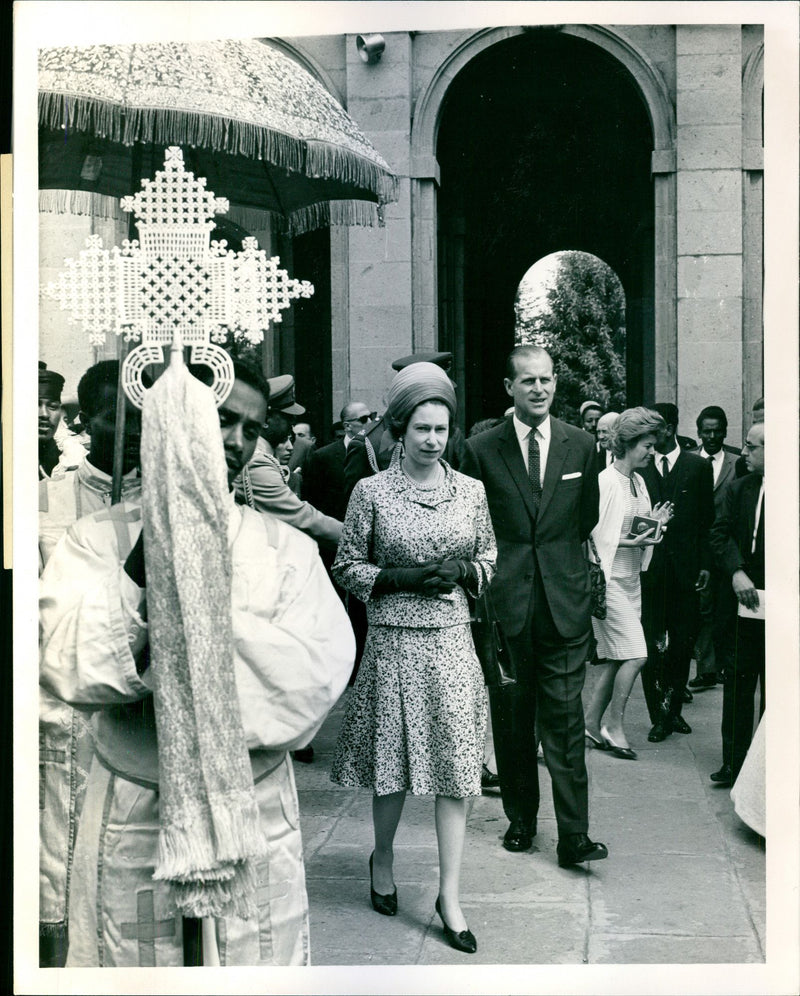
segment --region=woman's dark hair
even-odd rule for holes
[[[432,403],[440,404],[448,410],[448,432],[452,435],[453,423],[453,414],[445,401],[440,398],[433,397],[422,401],[417,405],[402,419],[398,419],[393,416],[391,410],[387,411],[383,420],[395,440],[400,440],[405,434],[407,430],[409,422],[415,411],[423,404]]]

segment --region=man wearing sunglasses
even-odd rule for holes
[[[365,404],[358,402],[352,402],[344,411],[342,422],[345,429],[345,434],[348,439],[354,438],[361,430],[366,429],[369,423],[374,422],[377,418],[377,412],[374,411],[370,412]]]

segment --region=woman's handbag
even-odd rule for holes
[[[473,620],[471,624],[475,649],[483,670],[485,684],[489,687],[500,687],[516,684],[516,671],[507,640],[497,620],[489,588],[475,601]]]
[[[590,581],[591,615],[600,620],[605,619],[607,614],[606,595],[606,580],[594,541],[590,535],[588,544],[592,554],[591,558],[587,557],[587,564]]]

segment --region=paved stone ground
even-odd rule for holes
[[[590,835],[608,844],[609,859],[574,869],[559,869],[554,855],[557,836],[548,771],[540,762],[542,801],[534,847],[530,853],[510,854],[500,846],[507,825],[498,793],[487,793],[474,804],[468,823],[462,886],[462,907],[480,946],[476,958],[456,952],[447,945],[434,909],[438,871],[432,797],[408,797],[395,844],[399,912],[396,918],[379,917],[370,907],[367,859],[372,848],[371,793],[337,787],[329,781],[330,762],[345,702],[340,702],[314,742],[315,760],[311,765],[295,764],[305,848],[311,919],[311,953],[314,966],[589,965],[763,963],[765,955],[765,842],[736,817],[728,790],[715,787],[707,776],[720,765],[721,686],[697,694],[683,712],[694,732],[687,736],[674,734],[661,744],[647,744],[648,718],[639,681],[628,706],[626,729],[640,759],[627,762],[593,749],[587,752],[590,786]]]

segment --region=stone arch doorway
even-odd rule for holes
[[[504,355],[513,343],[513,293],[530,261],[561,249],[582,250],[603,258],[622,279],[628,303],[628,402],[650,401],[673,364],[676,339],[674,252],[669,251],[675,228],[668,205],[674,200],[673,146],[674,124],[661,81],[646,59],[609,29],[575,26],[561,31],[506,29],[477,33],[439,72],[420,101],[412,135],[418,201],[424,200],[426,163],[439,179],[435,216],[438,240],[438,346],[455,352],[457,380],[463,387],[465,423],[503,409],[502,367]],[[415,310],[425,288],[415,278]],[[425,136],[432,138],[434,155],[425,153]]]
[[[601,259],[586,252],[562,250],[535,261],[524,274],[515,294],[514,345],[529,344],[544,346],[550,351],[560,371],[553,413],[573,424],[579,424],[580,405],[587,400],[596,401],[604,411],[623,410],[627,403],[625,356],[626,352],[626,319],[625,292],[617,274]]]

